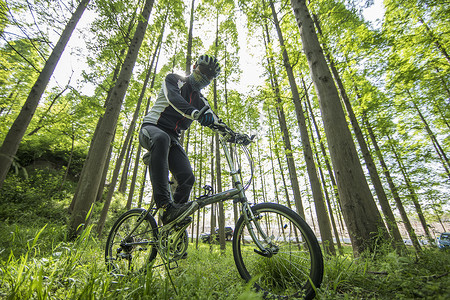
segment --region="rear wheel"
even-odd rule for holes
[[[155,219],[148,213],[145,217],[146,210],[137,208],[128,211],[121,215],[112,228],[107,239],[105,253],[105,261],[108,269],[113,275],[122,276],[132,273],[139,273],[144,272],[157,255],[156,240],[158,233],[157,225]],[[145,215],[144,221],[136,229],[135,227]],[[130,234],[133,229],[134,233]]]
[[[323,276],[323,260],[320,247],[314,234],[308,225],[298,214],[284,206],[273,203],[262,203],[252,207],[253,214],[267,237],[266,241],[257,230],[254,222],[252,226],[257,238],[266,249],[262,252],[252,239],[248,230],[243,215],[237,222],[233,238],[233,253],[237,269],[244,280],[255,282],[255,288],[263,293],[268,298],[298,298],[312,299],[315,294],[314,289],[320,286]]]

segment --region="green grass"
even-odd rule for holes
[[[32,239],[28,239],[25,246],[27,251],[19,256],[14,255],[14,251],[10,249],[3,249],[0,261],[0,298],[9,299],[233,299],[253,297],[257,300],[260,296],[252,292],[240,278],[235,268],[230,246],[224,254],[217,249],[210,251],[209,245],[201,244],[197,251],[194,244],[190,245],[188,258],[179,262],[179,267],[170,271],[173,282],[172,286],[165,268],[161,267],[150,270],[146,274],[129,278],[115,278],[109,275],[104,265],[103,249],[104,243],[93,237],[89,227],[76,241],[69,243],[63,242],[55,243],[51,251],[41,251],[39,239],[49,228],[43,227]],[[10,253],[6,258],[5,252]]]
[[[194,244],[190,244],[187,259],[179,262],[178,268],[171,270],[170,274],[173,280],[173,287],[165,270],[161,267],[151,270],[147,274],[128,278],[115,278],[109,275],[104,264],[104,241],[95,238],[90,226],[75,242],[65,242],[60,239],[64,236],[56,227],[48,225],[34,231],[22,225],[8,228],[15,228],[15,232],[8,232],[3,225],[0,232],[0,238],[12,240],[11,247],[0,248],[0,299],[261,299],[260,295],[256,294],[240,277],[236,269],[231,251],[231,244],[227,244],[227,250],[223,254],[215,244],[211,251],[209,245],[201,244],[197,251]],[[447,299],[450,294],[450,253],[428,247],[420,257],[413,256],[399,256],[392,251],[387,250],[376,258],[362,258],[354,259],[349,255],[325,258],[325,275],[322,287],[318,290],[317,299]]]
[[[163,267],[150,270],[144,275],[131,277],[115,278],[107,272],[104,262],[104,251],[106,232],[99,239],[91,226],[75,241],[66,241],[67,214],[65,209],[70,204],[71,194],[63,191],[56,194],[46,192],[45,188],[30,190],[17,178],[7,184],[8,192],[4,194],[5,188],[0,193],[0,299],[176,299],[261,299],[261,295],[252,291],[251,286],[241,279],[235,266],[231,249],[231,243],[227,243],[227,250],[223,254],[216,244],[212,246],[200,243],[199,250],[195,249],[195,244],[189,244],[188,258],[179,262],[178,268],[169,271],[174,285]],[[325,257],[325,272],[323,284],[317,292],[317,299],[450,299],[450,251],[440,251],[436,248],[427,248],[417,257],[412,250],[409,254],[401,256],[387,246],[380,248],[375,255],[369,255],[353,258],[351,249],[348,245],[343,255],[335,257]],[[110,228],[115,219],[123,210],[123,199],[117,198],[113,203],[105,230]],[[96,220],[102,204],[94,206],[92,219]]]

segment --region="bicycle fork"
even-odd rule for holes
[[[245,201],[242,206],[242,214],[244,217],[246,226],[253,241],[257,245],[258,249],[254,249],[254,252],[262,256],[269,258],[278,253],[279,247],[273,244],[274,236],[267,236],[266,232],[262,228],[259,220],[263,217],[255,215],[251,209],[250,205]]]

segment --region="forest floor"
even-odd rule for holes
[[[197,250],[195,243],[189,243],[188,258],[180,262],[179,267],[171,271],[173,286],[163,269],[125,280],[117,280],[109,275],[104,264],[104,239],[99,239],[91,232],[87,230],[78,240],[71,242],[64,242],[64,226],[49,224],[40,230],[35,228],[31,221],[29,225],[19,224],[8,224],[2,222],[0,228],[0,299],[262,299],[260,294],[255,293],[239,276],[231,252],[231,243],[227,243],[226,252],[220,252],[219,246],[200,243]],[[412,254],[400,256],[390,249],[381,249],[378,255],[355,258],[349,253],[325,259],[325,273],[322,285],[317,292],[317,299],[450,299],[450,251],[441,251],[436,248],[426,248],[420,256]],[[345,251],[352,252],[349,246]]]
[[[261,299],[261,295],[255,292],[240,277],[235,265],[229,241],[225,252],[220,251],[219,246],[200,243],[197,250],[195,243],[190,243],[187,259],[181,261],[178,268],[170,271],[173,279],[173,286],[163,268],[140,276],[118,280],[109,275],[104,262],[105,234],[99,239],[91,226],[76,241],[66,241],[67,209],[71,199],[71,193],[51,193],[36,184],[23,186],[17,181],[11,181],[8,188],[0,190],[0,299],[179,299]],[[435,246],[428,246],[418,255],[410,247],[407,254],[399,255],[388,246],[381,247],[374,253],[354,258],[350,246],[346,246],[342,255],[325,257],[325,271],[322,285],[317,291],[317,299],[450,299],[450,251],[441,251]],[[111,213],[105,226],[108,231],[116,217],[124,211],[120,199],[115,199],[110,209]],[[93,211],[93,220],[99,215],[102,205],[98,204]]]

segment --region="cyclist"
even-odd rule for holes
[[[179,141],[181,130],[186,130],[191,124],[193,120],[198,120],[202,126],[208,126],[219,120],[210,108],[199,117],[200,111],[209,101],[199,92],[211,83],[211,81],[219,75],[221,68],[217,59],[209,55],[201,55],[194,64],[192,74],[186,77],[175,74],[168,74],[162,84],[162,88],[150,112],[144,117],[139,136],[139,140],[142,147],[149,151],[143,158],[149,166],[150,179],[153,189],[153,193],[157,208],[164,209],[161,218],[164,225],[168,224],[175,220],[183,218],[196,209],[196,202],[187,202],[195,179],[188,157]],[[170,170],[178,184],[173,196],[173,202],[170,198],[168,174]]]

